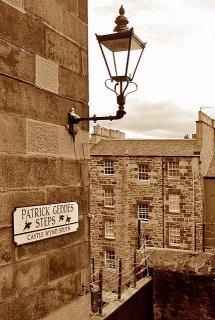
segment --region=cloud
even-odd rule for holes
[[[192,110],[183,108],[179,106],[173,102],[169,101],[157,102],[155,103],[143,101],[145,102],[136,101],[133,105],[129,104],[126,107],[126,111],[127,113],[123,119],[116,121],[111,123],[111,128],[116,129],[123,131],[133,132],[134,135],[155,137],[166,138],[183,138],[185,134],[190,134],[195,133],[195,118],[197,118],[197,113]]]
[[[192,24],[188,22],[182,26],[180,21],[177,21],[173,19],[175,21],[171,21],[161,22],[163,23],[156,22],[148,24],[148,23],[144,25],[143,30],[144,28],[144,34],[147,39],[148,42],[152,41],[170,45],[175,44],[181,43],[181,41],[189,37],[193,32],[194,28],[193,24]]]
[[[213,0],[183,0],[184,3],[196,8],[197,9],[204,9],[208,10],[215,9],[215,1]]]

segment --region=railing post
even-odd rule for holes
[[[102,315],[102,294],[103,278],[103,268],[101,267],[99,271],[99,295],[98,299],[99,297],[99,302],[98,304],[99,314]]]
[[[137,257],[136,250],[135,248],[134,255],[134,275],[133,276],[134,288],[136,288],[137,274]]]
[[[197,247],[197,237],[196,239],[197,232],[196,227],[197,229],[196,225],[196,221],[195,223],[194,228],[194,251],[196,251]]]
[[[118,297],[119,301],[121,299],[122,285],[122,260],[120,257],[119,262],[119,273],[118,278],[119,276],[118,281]]]
[[[138,219],[138,249],[140,249],[141,245],[141,221],[142,220]]]
[[[205,238],[206,234],[205,229],[205,224],[204,222],[202,226],[203,228],[203,236],[202,240],[203,252],[205,252]]]

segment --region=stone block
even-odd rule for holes
[[[34,288],[31,289],[33,290],[26,290],[21,293],[12,299],[12,308],[9,319],[18,320],[35,320],[43,318],[48,314],[49,307],[48,306],[48,296],[49,292],[47,284],[43,286],[41,286]]]
[[[81,204],[84,198],[85,198],[87,193],[85,189],[82,187],[59,187],[51,186],[53,187],[48,187],[46,191],[47,202],[50,203],[55,203],[66,202],[75,201],[79,203],[81,202]]]
[[[27,118],[33,119],[60,125],[65,126],[68,121],[68,113],[72,107],[74,108],[79,115],[81,112],[86,115],[88,111],[88,106],[82,106],[82,104],[59,96],[55,94],[40,89],[33,86],[5,76],[0,75],[0,92],[1,96],[0,103],[0,110],[3,112],[20,115]]]
[[[37,55],[36,56],[36,84],[37,86],[52,92],[57,93],[58,93],[58,65],[49,60],[43,58]]]
[[[73,137],[69,134],[67,129],[66,128],[62,126],[58,126],[58,152],[57,152],[59,156],[64,156],[69,157],[75,160],[76,159],[76,155],[74,146]]]
[[[88,21],[88,7],[87,3],[88,4],[87,0],[78,0],[78,14],[80,19],[87,23]]]
[[[0,185],[2,188],[9,189],[19,188],[26,187],[37,187],[55,184],[56,182],[56,160],[51,158],[33,157],[12,156],[2,156],[0,164]]]
[[[46,57],[49,59],[54,60],[57,64],[62,66],[70,70],[79,74],[81,73],[81,50],[75,44],[56,33],[51,30],[47,28],[45,33],[46,35],[45,47]]]
[[[51,281],[60,277],[65,276],[71,273],[74,273],[80,270],[89,266],[89,252],[88,243],[82,243],[71,247],[65,248],[57,252],[56,252],[49,254],[49,280]]]
[[[23,12],[23,1],[25,0],[3,0],[4,2],[10,5],[20,11]]]
[[[42,154],[49,154],[47,155],[57,154],[58,150],[58,128],[56,125],[48,124],[48,123],[31,120],[27,120],[27,153]]]
[[[72,98],[79,99],[87,103],[88,103],[88,82],[87,78],[82,77],[64,68],[60,67],[59,68],[59,93],[65,96],[68,96]]]
[[[52,0],[52,5],[50,6],[49,2],[41,0],[33,1],[29,0],[25,0],[25,4],[24,7],[27,13],[32,16],[41,21],[51,28],[69,38],[87,49],[87,26],[85,25],[74,15],[64,6],[62,6],[57,0]]]
[[[58,159],[57,162],[57,185],[62,186],[69,186],[73,187],[76,186],[80,186],[80,165],[78,162],[68,159],[64,158],[66,159]]]
[[[0,310],[1,320],[7,320],[11,319],[12,311],[12,304],[10,300],[8,299],[4,302],[0,303]]]
[[[76,15],[78,14],[78,0],[72,0],[74,1],[68,0],[57,0],[61,5],[65,7]]]
[[[66,276],[60,279],[53,281],[49,284],[49,289],[50,287],[48,299],[49,305],[49,310],[52,311],[62,306],[62,304],[68,304],[73,299],[78,297],[78,295],[81,291],[81,274],[79,271],[68,276]]]
[[[47,188],[47,203],[57,203],[64,202],[75,201],[78,203],[79,207],[79,214],[82,215],[87,215],[89,212],[89,192],[88,187],[73,187],[69,186],[71,187],[51,187]]]
[[[43,256],[36,259],[27,260],[17,263],[14,278],[16,290],[19,292],[25,291],[35,287],[39,285],[44,285],[48,283],[48,276],[47,261],[45,256]]]
[[[27,15],[20,12],[2,1],[0,3],[1,20],[0,18],[0,37],[21,47],[35,53],[42,55],[44,54],[44,26],[38,22]]]
[[[26,123],[24,119],[19,117],[10,115],[3,113],[1,113],[0,134],[1,137],[0,142],[0,151],[2,152],[15,153],[25,153],[26,151]]]
[[[5,229],[0,229],[0,240],[1,238],[0,247],[0,266],[3,266],[11,263],[13,259],[14,253],[12,241],[12,228],[9,228]]]
[[[74,272],[78,271],[79,267],[78,268],[79,260],[79,254],[78,249],[80,249],[80,247],[76,245],[77,246],[66,248],[57,252],[50,254],[49,255],[48,264],[49,262],[49,281],[51,281]]]
[[[54,250],[63,250],[65,247],[78,244],[84,241],[84,228],[83,223],[81,218],[80,220],[80,224],[78,229],[77,232],[72,233],[52,238],[32,243],[29,245],[23,245],[16,248],[16,257],[17,261],[25,260],[26,259],[39,256],[46,253],[50,252]]]
[[[89,151],[89,133],[85,131],[79,130],[76,136],[75,137],[75,148],[76,154],[75,152],[76,157],[76,161],[77,160],[89,159],[90,156]]]
[[[90,267],[86,268],[81,270],[81,285],[83,285],[87,286],[88,291],[89,291],[90,285]]]
[[[89,171],[88,165],[88,161],[86,160],[84,161],[82,161],[81,166],[81,179],[82,185],[86,186],[84,187],[89,186],[90,182]]]
[[[82,64],[82,74],[84,77],[88,77],[88,54],[87,52],[82,50],[81,52]]]
[[[0,304],[1,306],[1,302],[7,299],[13,295],[15,294],[15,287],[13,281],[13,269],[12,265],[5,265],[7,266],[0,267]],[[0,310],[0,316],[1,314],[1,308]]]
[[[7,74],[21,79],[32,83],[35,83],[35,59],[34,54],[33,54],[10,43],[1,39],[0,40],[0,69],[2,72]]]
[[[12,224],[12,212],[18,207],[37,205],[40,205],[45,203],[45,193],[42,191],[11,191],[13,192],[9,192],[1,193],[0,196],[0,226],[2,227],[11,226]]]

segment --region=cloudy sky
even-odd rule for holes
[[[130,27],[134,27],[135,32],[147,45],[144,52],[134,80],[138,85],[138,91],[128,96],[125,108],[127,113],[123,119],[110,122],[99,122],[100,125],[126,132],[126,137],[141,138],[161,137],[168,138],[182,138],[186,134],[191,134],[195,132],[195,123],[200,109],[215,119],[215,0],[126,0],[122,1],[114,0],[89,0],[89,45],[90,63],[89,67],[90,75],[90,113],[98,115],[115,115],[117,107],[115,95],[105,87],[104,81],[109,77],[94,33],[101,34],[112,33],[115,24],[114,22],[121,4],[124,6]]]

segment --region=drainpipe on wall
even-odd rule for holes
[[[193,248],[195,252],[196,250],[196,230],[195,215],[195,174],[193,171]]]
[[[164,172],[163,157],[162,158],[162,217],[163,233],[163,249],[165,246],[165,227],[164,223],[165,225],[164,209]]]

